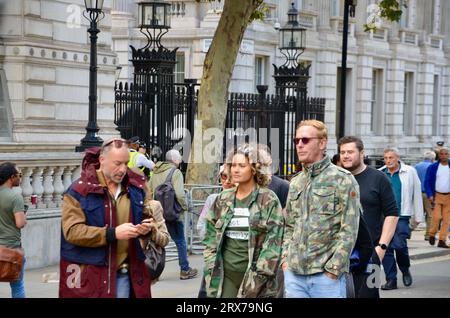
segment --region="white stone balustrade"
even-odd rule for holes
[[[51,154],[41,153],[0,153],[0,162],[7,161],[14,162],[22,173],[21,185],[15,190],[23,195],[25,204],[29,207],[27,216],[32,218],[34,211],[39,212],[39,210],[59,210],[62,204],[62,197],[64,192],[71,184],[75,180],[80,177],[81,169],[81,162],[83,155],[82,153],[55,153]],[[37,204],[32,204],[32,196],[37,196]]]
[[[301,10],[299,13],[299,25],[304,28],[312,30],[316,30],[317,28],[317,18],[319,14],[318,12],[313,11]]]

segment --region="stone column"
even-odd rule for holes
[[[407,7],[408,13],[407,29],[415,29],[416,23],[416,11],[417,13],[416,6],[416,0],[409,0],[408,5],[408,9]]]
[[[373,57],[369,56],[358,56],[358,66],[356,69],[356,105],[356,135],[365,136],[372,134],[371,123],[376,118],[372,118],[372,105],[371,101],[372,93]]]
[[[318,12],[319,12],[318,23],[318,31],[330,30],[331,29],[330,25],[331,7],[331,1],[329,0],[319,0],[318,7],[319,7]]]
[[[54,190],[53,201],[56,207],[60,207],[62,202],[62,195],[65,189],[62,180],[62,175],[64,171],[64,167],[57,167],[55,170],[53,180],[53,186]]]
[[[432,35],[433,34],[439,34],[440,32],[441,14],[441,1],[439,0],[434,0],[433,19]]]
[[[43,182],[44,190],[43,201],[47,208],[54,208],[55,206],[53,199],[54,188],[53,185],[53,173],[54,169],[53,167],[49,167],[45,169],[44,174],[44,178]]]
[[[35,207],[31,205],[31,196],[33,193],[33,187],[31,186],[31,182],[30,178],[32,174],[33,170],[32,168],[21,168],[22,174],[22,179],[20,187],[21,187],[22,191],[22,195],[24,198],[24,204],[28,205],[30,209]]]
[[[416,133],[419,137],[422,136],[428,136],[432,135],[433,102],[434,86],[434,73],[435,69],[434,64],[430,63],[421,63],[419,67],[419,71],[417,75],[417,90],[416,97],[417,95],[416,112],[417,119],[416,126]]]
[[[388,62],[388,70],[386,88],[386,105],[385,120],[386,118],[385,134],[392,138],[394,136],[403,136],[403,103],[405,64],[404,60],[393,59]]]
[[[44,208],[46,207],[42,200],[42,194],[44,193],[44,189],[42,183],[42,175],[44,168],[40,167],[36,167],[33,172],[32,177],[32,182],[33,192],[37,197],[37,203],[36,208]]]
[[[81,173],[81,166],[79,166],[73,171],[72,178],[72,182],[78,179],[79,177],[80,179]]]
[[[72,183],[72,171],[73,171],[75,167],[71,166],[66,166],[63,173],[63,182],[64,190],[67,190]]]

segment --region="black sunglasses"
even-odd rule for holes
[[[298,145],[300,141],[305,145],[309,143],[311,141],[309,140],[316,139],[322,139],[318,137],[303,137],[301,138],[294,138],[293,141],[295,145]]]
[[[103,145],[102,144],[102,149],[103,149],[112,144],[117,148],[121,148],[124,144],[128,146],[129,144],[130,143],[126,140],[122,139],[113,139],[107,142]]]

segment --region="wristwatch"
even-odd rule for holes
[[[387,250],[387,245],[385,244],[378,244],[379,247],[383,250]]]

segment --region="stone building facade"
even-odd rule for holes
[[[440,140],[449,142],[450,104],[450,66],[449,62],[450,36],[450,0],[416,0],[400,1],[406,4],[400,23],[383,22],[376,32],[364,32],[364,25],[369,17],[374,0],[358,0],[354,18],[350,18],[347,72],[346,133],[361,136],[367,145],[367,154],[380,154],[386,145],[396,145],[405,156],[417,156]],[[326,122],[330,129],[331,151],[335,150],[335,135],[338,128],[341,55],[343,16],[343,0],[296,0],[300,24],[307,29],[306,51],[299,58],[311,64],[308,92],[311,97],[326,97]],[[278,38],[277,27],[285,25],[291,0],[266,1],[269,7],[264,23],[256,20],[247,28],[234,71],[230,87],[230,92],[256,92],[256,84],[269,84],[269,93],[274,93],[273,64],[282,65],[284,61],[277,48]],[[201,79],[203,61],[218,22],[223,4],[217,2],[209,3],[192,0],[178,1],[169,0],[172,4],[172,28],[162,41],[166,47],[178,47],[177,79],[190,78]],[[140,47],[145,46],[145,39],[136,27],[137,6],[133,0],[114,0],[112,9],[114,49],[122,66],[120,80],[131,80],[133,70],[130,64],[130,44]]]

